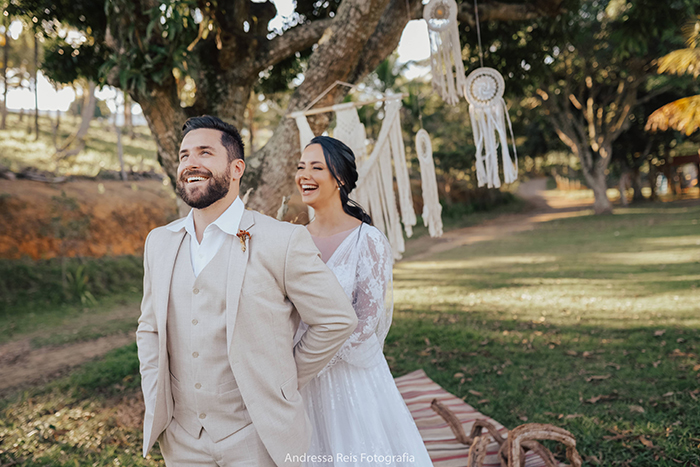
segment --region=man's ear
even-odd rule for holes
[[[233,180],[238,180],[242,177],[245,170],[245,161],[242,159],[234,159],[231,164],[231,174]]]

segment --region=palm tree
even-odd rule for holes
[[[700,95],[695,95],[674,101],[659,108],[649,116],[645,129],[650,131],[673,129],[689,135],[700,128]],[[686,38],[687,48],[676,50],[662,57],[659,61],[658,72],[662,73],[666,72],[680,75],[685,74],[691,74],[697,79],[700,74],[700,15],[696,20],[689,23],[683,28],[683,33]]]

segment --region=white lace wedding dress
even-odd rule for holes
[[[377,228],[363,223],[346,237],[327,261],[327,265],[336,275],[345,292],[351,299],[359,320],[357,329],[325,368],[301,391],[314,430],[305,466],[310,467],[362,466],[429,467],[432,463],[414,422],[395,384],[382,350],[384,341],[390,326],[393,308],[392,285],[392,250],[386,238]]]

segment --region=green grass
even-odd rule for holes
[[[649,204],[639,208],[617,209],[615,216],[570,218],[542,224],[537,230],[445,252],[427,261],[401,262],[395,268],[395,319],[384,350],[396,376],[422,367],[441,386],[510,428],[526,422],[551,423],[572,431],[587,465],[620,466],[700,466],[699,342],[698,287],[700,283],[700,206]],[[156,459],[142,460],[138,452],[141,440],[137,422],[124,423],[125,407],[139,407],[137,360],[133,344],[88,365],[69,377],[0,402],[0,465],[16,461],[23,465],[109,465],[116,457],[121,465],[156,465]]]
[[[638,208],[618,209],[615,216],[574,218],[546,223],[535,231],[451,250],[427,261],[399,263],[395,269],[395,316],[385,349],[394,372],[398,375],[420,368],[443,387],[510,428],[526,422],[552,423],[568,429],[577,437],[579,450],[585,456],[594,456],[604,465],[664,466],[700,464],[699,345],[698,287],[700,283],[700,208],[655,204]]]
[[[142,434],[140,428],[143,414],[141,402],[137,396],[139,391],[138,362],[135,343],[109,353],[101,360],[89,363],[71,375],[37,389],[26,391],[10,400],[0,401],[0,465],[21,465],[26,467],[53,466],[92,466],[99,465],[148,466],[163,465],[157,445],[146,460],[141,457]]]
[[[39,138],[36,142],[34,134],[28,135],[26,130],[29,121],[33,125],[33,116],[24,116],[24,121],[20,123],[18,114],[8,114],[7,129],[0,132],[0,163],[7,166],[14,171],[20,171],[28,166],[64,175],[78,175],[95,176],[101,170],[120,170],[116,144],[117,137],[111,126],[111,122],[95,119],[91,121],[84,150],[76,156],[60,161],[52,156],[57,152],[53,142],[53,125],[56,117],[39,116],[40,129]],[[122,136],[124,159],[127,170],[162,172],[157,160],[156,145],[147,127],[134,127],[134,139]],[[67,115],[62,116],[57,142],[59,146],[76,131],[80,123],[79,118]]]
[[[0,260],[0,330],[0,344],[28,334],[41,332],[41,336],[33,337],[33,346],[55,345],[91,339],[131,330],[135,321],[134,310],[138,310],[138,303],[141,295],[143,271],[142,258],[133,256],[95,258],[67,258],[66,270],[86,282],[68,280],[64,290],[61,277],[61,259],[37,261],[19,260]],[[83,274],[75,274],[80,266]],[[86,300],[86,291],[93,300]]]

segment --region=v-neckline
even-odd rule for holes
[[[362,223],[354,228],[349,230],[348,234],[334,250],[325,263],[328,266],[336,255],[337,251],[340,250],[343,245],[347,242],[350,237],[352,237],[354,232],[362,227]],[[328,238],[333,236],[327,237],[315,237],[318,238]],[[334,235],[338,235],[341,233],[348,232],[344,231]]]

